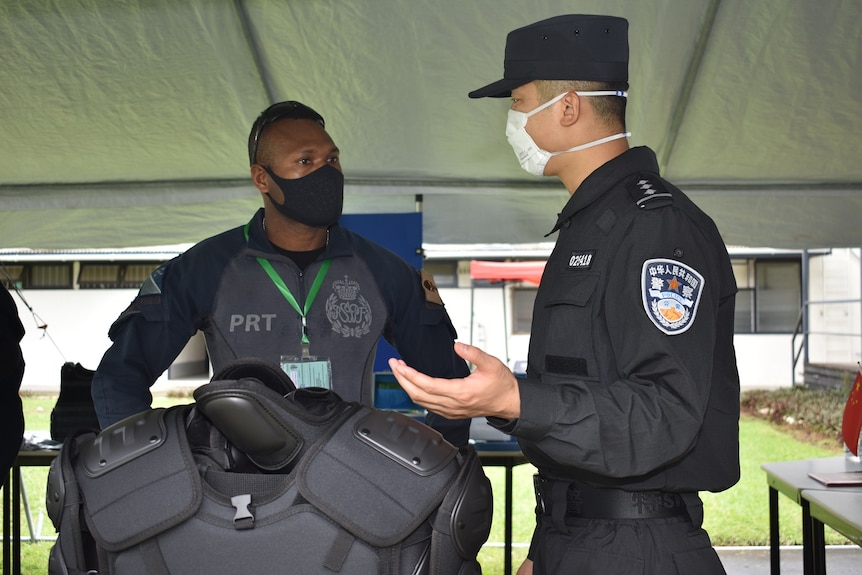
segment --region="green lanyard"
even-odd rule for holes
[[[286,300],[301,317],[302,321],[302,336],[301,341],[303,345],[303,357],[307,357],[309,341],[307,326],[307,316],[312,304],[318,293],[329,268],[331,264],[331,259],[324,260],[313,282],[306,299],[304,307],[300,307],[296,299],[272,265],[270,261],[258,256],[257,261],[267,274]],[[246,241],[248,241],[250,221],[246,226],[244,230]]]

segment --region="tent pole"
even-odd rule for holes
[[[235,3],[242,30],[251,53],[251,56],[267,97],[267,101],[271,104],[276,102],[276,93],[273,85],[272,76],[269,72],[264,62],[257,35],[255,32],[250,16],[243,0],[235,0]]]
[[[659,160],[660,172],[664,173],[670,160],[681,126],[683,118],[689,107],[692,92],[702,65],[703,56],[711,34],[715,25],[716,16],[722,0],[711,0],[700,28],[695,47],[686,72],[681,92],[679,97],[673,108],[674,113],[665,143],[659,153]]]
[[[471,277],[470,292],[470,325],[469,342],[471,346],[474,345],[473,340],[475,318],[474,307],[475,289],[474,282]]]
[[[810,293],[809,289],[810,283],[810,259],[808,250],[806,248],[802,253],[801,263],[802,285],[802,299],[803,303],[802,316],[803,352],[803,374],[810,361],[809,353],[810,307]]]
[[[508,332],[508,322],[506,288],[507,283],[504,279],[502,283],[503,311],[504,347],[507,368],[510,366]]]

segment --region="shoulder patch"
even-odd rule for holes
[[[626,187],[634,200],[637,206],[642,209],[653,209],[666,206],[673,204],[673,196],[667,190],[659,178],[652,174],[641,174],[626,184]]]
[[[426,302],[440,305],[444,305],[435,282],[432,274],[423,269],[420,273],[422,285],[425,295]]]
[[[704,280],[703,276],[690,266],[674,260],[666,259],[651,259],[644,262],[642,270],[641,285],[643,305],[648,317],[659,330],[668,335],[676,335],[687,331],[694,322],[700,299],[703,292]]]
[[[141,297],[153,295],[161,295],[164,278],[165,270],[163,265],[152,272],[142,284],[139,290],[138,296]]]

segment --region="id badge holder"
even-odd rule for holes
[[[303,388],[314,387],[328,389],[332,389],[331,380],[331,363],[329,359],[315,356],[309,354],[307,346],[303,344],[303,355],[299,357],[295,356],[282,355],[280,359],[281,368],[290,378],[297,388]]]

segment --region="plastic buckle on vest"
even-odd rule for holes
[[[250,529],[254,527],[254,517],[249,510],[248,507],[251,503],[251,494],[242,494],[244,495],[233,496],[231,499],[231,504],[235,507],[236,513],[234,519],[234,529],[241,530]]]

